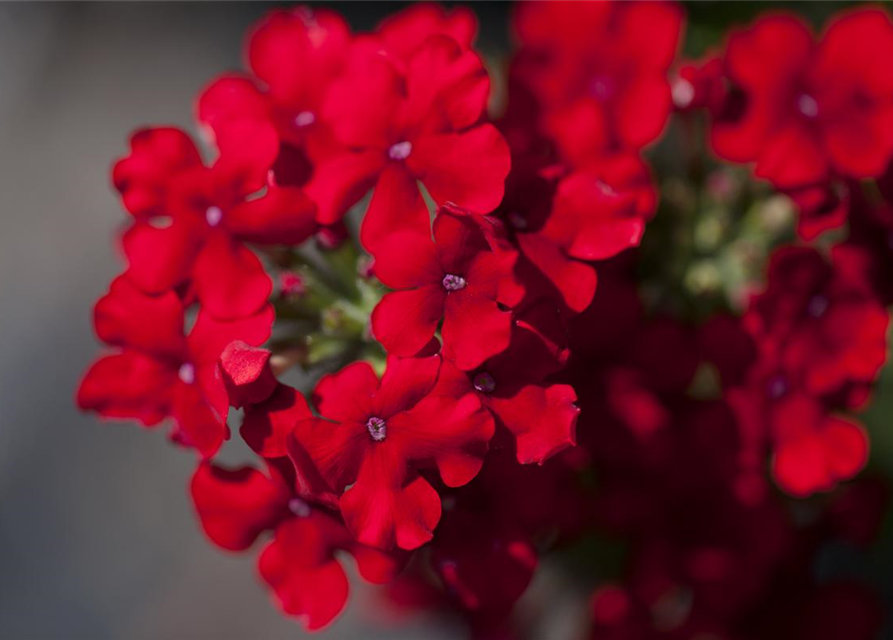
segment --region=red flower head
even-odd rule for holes
[[[182,284],[191,283],[203,307],[214,316],[223,319],[234,319],[254,314],[262,308],[271,293],[272,284],[260,261],[244,244],[298,244],[314,231],[314,206],[300,189],[267,184],[267,176],[278,151],[278,138],[270,126],[241,121],[217,133],[219,157],[211,167],[197,165],[167,174],[165,212],[170,218],[166,227],[153,220],[138,222],[123,236],[123,248],[129,262],[127,276],[148,293],[160,293]],[[169,130],[145,130],[136,135],[141,139],[172,135]],[[172,168],[163,163],[163,158],[156,158],[161,168]]]
[[[411,232],[396,233],[383,240],[376,253],[375,273],[383,283],[397,290],[384,296],[373,312],[371,322],[374,335],[390,353],[401,356],[413,356],[428,344],[443,319],[443,356],[462,369],[472,369],[508,346],[511,329],[511,312],[504,307],[514,306],[520,296],[512,274],[516,253],[490,246],[477,216],[453,214],[442,209],[434,221],[434,239]]]
[[[293,9],[272,11],[254,27],[247,40],[247,61],[256,78],[231,74],[220,77],[205,89],[199,99],[198,118],[216,131],[234,121],[245,120],[272,123],[282,142],[274,168],[278,184],[301,185],[309,179],[314,164],[338,149],[330,130],[321,122],[320,113],[326,90],[344,66],[351,41],[349,27],[341,16],[332,11],[301,6]]]
[[[381,53],[377,44],[367,42],[355,48],[347,73],[330,89],[323,112],[337,139],[350,151],[320,165],[308,189],[319,206],[318,220],[323,224],[333,223],[374,186],[374,193],[360,233],[364,246],[375,254],[378,242],[397,230],[413,230],[426,235],[430,233],[429,216],[416,181],[420,181],[437,204],[453,202],[474,211],[485,213],[494,210],[503,196],[503,184],[510,165],[508,146],[493,125],[481,124],[489,91],[489,80],[480,58],[445,35],[432,36],[404,65]]]
[[[652,141],[661,133],[673,106],[667,74],[675,55],[682,25],[682,13],[676,5],[662,2],[625,3],[618,2],[531,2],[518,4],[515,26],[522,47],[513,71],[518,80],[532,89],[544,108],[544,124],[565,157],[576,164],[608,149],[624,148],[636,150]]]
[[[387,370],[380,382],[368,363],[357,362],[321,379],[314,393],[314,402],[324,418],[300,422],[294,433],[296,443],[304,448],[319,468],[324,478],[341,494],[340,505],[347,526],[359,541],[376,547],[413,549],[429,541],[441,515],[440,496],[420,474],[421,470],[435,468],[446,486],[456,487],[468,483],[479,471],[494,428],[492,420],[473,394],[456,398],[430,394],[436,382],[441,362],[439,356],[413,359],[389,358]]]
[[[384,583],[393,578],[400,564],[394,557],[356,542],[333,513],[326,508],[334,496],[300,491],[309,484],[303,476],[314,471],[310,467],[293,469],[281,459],[269,464],[269,477],[252,467],[230,469],[208,463],[201,463],[192,479],[191,494],[203,528],[209,539],[222,548],[233,551],[246,550],[264,531],[273,531],[273,538],[261,552],[259,558],[260,575],[273,591],[278,605],[285,613],[299,617],[309,630],[317,630],[329,624],[342,611],[348,596],[348,579],[335,554],[347,550],[356,560],[361,576],[371,583]]]
[[[884,61],[893,58],[893,24],[886,12],[879,9],[858,9],[835,19],[817,45],[807,25],[791,15],[774,15],[762,18],[752,26],[731,35],[724,60],[726,77],[733,86],[725,104],[714,120],[711,139],[714,149],[721,157],[738,162],[756,162],[756,174],[783,188],[821,183],[832,173],[859,178],[880,175],[893,153],[893,77]]]
[[[95,330],[100,339],[121,349],[118,353],[100,358],[87,372],[78,391],[78,404],[83,409],[96,411],[104,417],[136,419],[146,425],[154,425],[170,415],[177,425],[173,437],[182,444],[194,447],[205,457],[212,456],[228,436],[226,421],[229,403],[225,386],[217,366],[218,357],[227,345],[235,339],[259,345],[268,338],[273,320],[272,308],[268,305],[255,315],[237,321],[221,322],[201,310],[189,335],[184,335],[185,308],[177,296],[170,292],[153,297],[142,293],[126,278],[120,277],[113,282],[107,295],[98,301],[95,310]]]

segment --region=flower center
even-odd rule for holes
[[[473,386],[478,392],[485,393],[492,393],[496,387],[496,382],[493,376],[489,372],[481,371],[474,376],[473,381]]]
[[[386,422],[382,419],[378,417],[371,417],[366,421],[366,426],[372,439],[377,442],[383,441],[386,437],[387,433]]]
[[[528,221],[522,213],[515,211],[511,211],[507,216],[508,221],[513,228],[517,230],[525,230],[528,226]]]
[[[807,308],[808,314],[814,318],[820,318],[824,315],[828,308],[829,304],[828,298],[822,295],[815,295],[809,300]]]
[[[180,366],[178,372],[178,376],[180,380],[186,384],[193,384],[195,381],[195,367],[190,363],[185,363]]]
[[[442,286],[449,292],[461,290],[467,286],[467,282],[463,277],[453,274],[447,274],[443,277]]]
[[[207,223],[212,227],[216,227],[221,221],[223,216],[223,212],[221,208],[216,206],[211,206],[206,209],[205,215]]]
[[[608,76],[602,75],[598,75],[591,79],[589,87],[590,95],[600,101],[605,101],[612,97],[615,91],[615,82]]]
[[[391,160],[398,161],[402,161],[409,157],[412,150],[412,143],[408,141],[402,141],[391,146],[388,151],[388,155]]]
[[[310,111],[302,111],[296,115],[294,119],[294,123],[296,127],[301,128],[311,125],[315,122],[316,117],[314,113]]]
[[[799,95],[797,99],[797,109],[802,115],[808,118],[814,118],[818,115],[819,107],[815,98],[808,94],[804,93]]]
[[[671,91],[672,98],[674,105],[678,108],[685,108],[690,105],[695,96],[695,89],[691,82],[678,76],[672,84]]]
[[[786,377],[780,373],[770,378],[767,384],[767,392],[770,398],[775,399],[779,399],[787,393],[788,389],[788,382]]]
[[[288,505],[289,510],[295,515],[302,518],[309,516],[311,512],[311,509],[309,504],[300,498],[295,497],[289,500]]]

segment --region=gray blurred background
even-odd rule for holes
[[[80,375],[99,350],[91,329],[91,306],[120,268],[111,234],[126,218],[109,186],[109,164],[124,153],[128,133],[137,126],[154,123],[182,125],[192,130],[193,100],[200,88],[217,73],[241,67],[242,32],[270,6],[238,3],[54,4],[0,4],[0,409],[0,639],[58,638],[193,639],[296,638],[304,635],[299,625],[277,614],[255,577],[254,556],[220,553],[205,540],[194,519],[185,490],[195,462],[193,454],[170,447],[162,430],[150,432],[129,424],[103,424],[74,410],[73,397]],[[382,620],[369,629],[364,621],[376,616],[367,594],[355,590],[346,615],[322,636],[334,638],[391,636],[456,638],[461,630],[443,621],[413,619],[394,629]],[[366,29],[400,5],[372,3],[339,6],[357,29]],[[479,7],[489,43],[504,43],[505,7]]]

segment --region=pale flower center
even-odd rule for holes
[[[205,215],[208,225],[212,227],[216,227],[221,221],[223,216],[223,212],[221,208],[216,206],[211,206],[206,209]]]
[[[442,284],[443,288],[451,292],[461,290],[467,286],[467,282],[463,277],[452,274],[447,274],[443,277]]]
[[[808,118],[815,118],[818,114],[819,110],[819,106],[815,98],[808,94],[805,93],[798,96],[797,103],[797,110],[803,115]]]
[[[388,155],[391,160],[398,161],[405,160],[411,154],[412,148],[412,143],[408,141],[402,141],[391,146],[388,151]]]
[[[302,111],[295,116],[294,121],[296,127],[301,128],[306,127],[311,125],[315,122],[316,118],[315,114],[310,111]]]
[[[371,417],[366,421],[366,426],[372,439],[377,442],[383,441],[386,438],[387,432],[386,422],[382,419],[378,417]]]
[[[190,363],[185,363],[180,366],[178,372],[178,376],[180,380],[186,384],[193,384],[195,381],[195,367]]]

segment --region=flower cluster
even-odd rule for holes
[[[386,19],[372,33],[355,33],[335,11],[302,7],[271,12],[249,31],[246,71],[216,78],[198,96],[197,115],[210,161],[186,132],[170,126],[139,129],[111,174],[129,221],[119,239],[126,266],[95,306],[95,334],[112,349],[89,368],[78,391],[77,404],[106,418],[170,425],[170,439],[199,455],[190,493],[207,538],[225,550],[245,551],[263,536],[258,569],[279,607],[314,630],[332,623],[349,598],[341,551],[353,556],[364,581],[384,585],[382,605],[398,610],[440,608],[460,612],[481,637],[512,637],[512,610],[550,550],[582,557],[573,569],[592,592],[588,632],[596,638],[871,638],[880,618],[871,592],[846,581],[816,581],[810,566],[828,539],[869,544],[887,499],[883,484],[868,477],[848,484],[867,464],[870,440],[860,418],[886,359],[893,264],[893,20],[879,9],[858,9],[833,19],[819,40],[793,15],[762,16],[698,61],[680,59],[685,12],[671,2],[529,2],[515,7],[512,20],[518,47],[507,69],[507,104],[494,106],[488,67],[473,46],[478,26],[471,10],[418,3]],[[252,459],[236,469],[218,462],[233,422]],[[773,484],[794,499],[829,491],[805,523],[790,516],[797,503],[773,490]],[[800,211],[796,242],[771,214],[778,202]],[[698,149],[699,132],[725,165]],[[832,623],[838,615],[860,620],[844,628]]]

